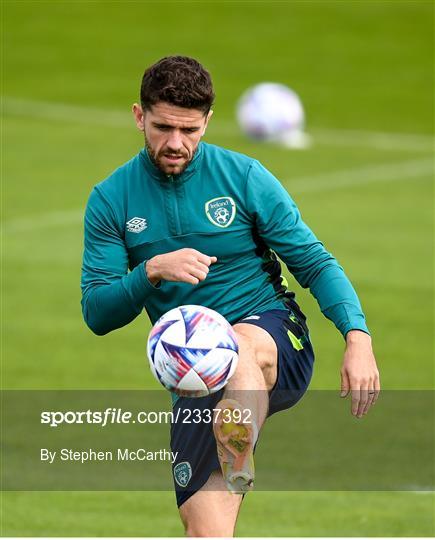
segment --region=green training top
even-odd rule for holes
[[[358,297],[342,268],[303,221],[294,202],[276,178],[257,161],[244,155],[201,142],[193,160],[181,175],[169,176],[161,172],[150,159],[147,151],[143,150],[93,189],[88,202],[85,218],[85,241],[82,274],[82,307],[85,321],[96,334],[102,335],[129,323],[145,308],[152,323],[169,310],[180,305],[193,304],[207,306],[221,313],[232,324],[244,317],[273,309],[286,309],[295,295],[286,291],[281,279],[281,270],[276,253],[303,288],[309,287],[325,316],[332,320],[343,335],[353,328],[368,332]],[[144,262],[157,255],[187,247],[217,258],[205,280],[196,285],[163,281],[154,287],[146,277]]]

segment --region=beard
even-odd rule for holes
[[[167,175],[178,175],[184,172],[187,167],[193,159],[197,150],[197,148],[194,150],[190,159],[186,159],[186,155],[169,151],[161,151],[159,155],[153,150],[146,136],[145,137],[145,147],[152,162],[160,171]],[[178,165],[178,169],[176,173],[172,172],[170,167],[165,167],[160,160],[159,157],[160,154],[165,155],[163,154],[175,155],[179,156],[185,159],[185,161],[182,165]]]

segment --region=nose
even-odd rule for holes
[[[171,130],[167,141],[167,145],[168,149],[174,152],[178,152],[183,147],[182,142],[181,132],[178,130]]]

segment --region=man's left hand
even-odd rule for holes
[[[366,414],[370,408],[376,401],[379,395],[380,389],[380,380],[376,362],[372,349],[371,338],[368,334],[358,330],[350,330],[346,336],[346,348],[343,363],[341,370],[341,397],[345,397],[351,392],[352,400],[351,407],[351,411],[353,415],[359,418]]]

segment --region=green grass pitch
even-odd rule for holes
[[[181,53],[198,57],[212,72],[217,96],[215,111],[206,140],[257,157],[280,178],[298,204],[306,221],[343,265],[358,290],[372,332],[384,389],[433,389],[433,238],[432,174],[433,128],[433,3],[416,1],[172,2],[60,2],[3,0],[2,231],[3,291],[2,387],[8,389],[132,389],[156,387],[145,362],[145,345],[149,324],[145,316],[103,338],[94,337],[81,321],[79,284],[82,246],[82,213],[91,187],[138,151],[142,143],[128,110],[136,99],[143,69],[164,55]],[[434,534],[433,495],[414,492],[255,492],[246,498],[236,532],[242,536],[430,536]],[[62,492],[56,493],[6,492],[2,494],[2,536],[179,536],[183,533],[172,492]],[[247,87],[261,81],[285,82],[301,95],[307,111],[307,128],[315,144],[307,151],[292,151],[248,141],[239,133],[234,118],[235,101]],[[317,357],[312,389],[338,389],[343,340],[320,313],[313,298],[291,281],[308,319]],[[348,414],[349,403],[343,403],[343,414]]]

